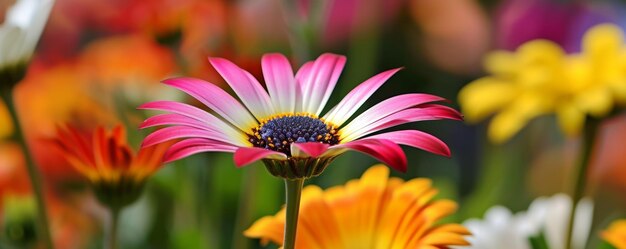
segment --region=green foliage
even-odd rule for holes
[[[550,249],[550,248],[546,240],[546,238],[544,233],[543,231],[538,234],[530,237],[528,239],[531,245],[532,249]]]

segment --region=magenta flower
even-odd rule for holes
[[[140,108],[169,112],[148,118],[140,127],[169,126],[155,131],[146,137],[143,143],[144,147],[175,139],[183,139],[173,145],[165,155],[165,160],[169,162],[197,153],[213,151],[234,153],[234,162],[240,167],[262,159],[272,174],[288,178],[306,178],[317,175],[337,156],[349,150],[358,151],[369,155],[400,171],[406,171],[407,159],[399,145],[413,146],[435,154],[450,156],[450,151],[446,144],[432,135],[416,130],[403,130],[378,133],[385,129],[410,122],[445,119],[461,120],[461,116],[455,109],[432,102],[443,101],[441,97],[417,93],[395,96],[379,103],[347,122],[373,93],[399,69],[388,70],[372,77],[359,85],[325,115],[320,116],[337,82],[346,61],[344,56],[324,54],[314,61],[305,63],[295,75],[287,58],[280,54],[265,54],[262,59],[262,68],[267,90],[249,73],[227,60],[220,58],[209,58],[210,62],[238,96],[241,102],[214,84],[196,78],[177,78],[165,80],[164,83],[187,93],[207,106],[214,114],[184,103],[169,101],[158,101],[144,104]]]

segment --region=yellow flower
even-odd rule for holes
[[[599,118],[607,115],[612,109],[614,103],[622,104],[626,103],[626,46],[624,46],[624,34],[619,27],[609,24],[602,24],[594,27],[585,34],[582,43],[582,53],[570,55],[565,66],[566,72],[565,82],[562,82],[563,105],[557,106],[557,116],[562,127],[570,134],[576,134],[584,124],[584,120],[587,114],[593,117]]]
[[[613,222],[609,227],[609,228],[601,233],[601,237],[612,245],[618,249],[626,249],[626,219],[621,219],[623,220],[618,220]]]
[[[567,54],[554,42],[543,40],[533,40],[522,45],[515,52],[497,51],[490,53],[485,59],[485,69],[490,75],[471,82],[459,92],[459,101],[469,122],[476,122],[496,113],[489,126],[488,133],[490,139],[497,143],[506,141],[518,132],[531,120],[539,116],[554,113],[557,117],[561,129],[566,135],[575,136],[579,134],[588,115],[597,118],[605,116],[612,110],[614,103],[622,104],[626,103],[626,49],[623,32],[616,25],[602,24],[589,29],[583,37],[581,53]]]
[[[431,180],[419,178],[405,182],[397,178],[389,178],[389,169],[381,164],[372,167],[364,173],[361,179],[349,181],[345,186],[337,186],[324,191],[316,186],[308,186],[303,190],[297,234],[296,247],[300,249],[315,248],[370,248],[374,249],[393,248],[422,248],[427,249],[446,248],[453,245],[469,245],[463,237],[469,234],[467,229],[458,224],[436,224],[440,219],[453,213],[458,206],[451,200],[432,200],[437,193],[437,189],[431,188]],[[254,223],[244,234],[249,237],[260,238],[262,243],[266,244],[270,241],[282,245],[285,210],[284,208],[275,215],[263,217]]]

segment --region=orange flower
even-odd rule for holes
[[[124,120],[138,124],[142,119],[135,110],[136,105],[145,101],[146,96],[170,99],[177,99],[158,82],[176,70],[172,52],[143,35],[129,35],[99,39],[89,44],[80,55],[70,60],[50,67],[37,61],[31,66],[26,78],[16,89],[16,98],[18,109],[31,150],[46,179],[56,181],[77,176],[72,168],[65,167],[65,162],[60,161],[57,155],[49,150],[49,144],[43,141],[56,136],[56,126],[61,123],[70,123],[86,129],[92,129],[101,124],[109,126]],[[0,138],[5,129],[1,106],[0,108]]]
[[[23,125],[25,135],[37,165],[39,165],[46,180],[53,181],[76,177],[76,172],[65,164],[58,156],[49,149],[50,145],[46,140],[55,136],[56,132],[56,126],[61,123],[71,123],[81,127],[91,128],[98,124],[117,124],[117,118],[102,104],[93,99],[81,85],[83,80],[77,72],[75,66],[69,62],[50,68],[43,68],[38,65],[31,65],[28,75],[15,89],[17,110]]]
[[[601,233],[601,237],[612,245],[618,249],[626,249],[626,219],[621,219],[623,220],[618,220],[613,222],[609,227],[609,228]]]
[[[175,59],[173,53],[168,49],[158,44],[151,38],[144,35],[121,35],[97,40],[89,44],[81,53],[77,59],[76,70],[80,74],[84,89],[92,98],[97,100],[113,110],[117,110],[119,115],[127,115],[131,116],[136,106],[156,96],[161,98],[176,99],[170,89],[158,83],[176,71]],[[140,122],[141,118],[132,121]]]
[[[28,193],[30,190],[30,181],[29,181],[22,152],[17,144],[9,142],[0,142],[0,196],[3,196],[7,193]],[[2,205],[2,198],[0,198],[0,208]]]
[[[147,83],[159,86],[158,82],[170,74],[174,72],[176,68],[174,56],[171,51],[155,42],[152,38],[142,35],[121,35],[97,40],[89,44],[81,53],[78,59],[77,70],[85,76],[90,84],[99,83],[105,85],[102,87],[122,86],[135,83]]]
[[[450,200],[432,200],[437,193],[436,189],[432,188],[430,180],[418,178],[405,182],[398,178],[389,178],[389,169],[382,164],[368,169],[359,180],[350,181],[344,186],[333,187],[324,191],[316,186],[308,186],[303,190],[297,234],[296,248],[302,249],[313,248],[370,248],[374,249],[393,248],[422,248],[427,249],[446,248],[453,245],[469,245],[463,237],[469,234],[468,230],[459,224],[436,224],[440,219],[453,213],[458,206]],[[266,216],[255,222],[244,234],[249,237],[258,238],[265,244],[271,241],[278,244],[282,244],[285,211],[284,208],[274,216]]]
[[[67,162],[86,178],[94,188],[97,196],[102,203],[109,206],[121,207],[131,203],[140,195],[141,189],[147,178],[157,171],[162,165],[163,154],[170,144],[160,145],[143,149],[135,154],[127,143],[125,131],[122,126],[117,126],[110,131],[106,131],[103,127],[98,127],[93,134],[87,134],[71,126],[58,129],[58,135],[55,142]]]

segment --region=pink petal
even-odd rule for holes
[[[268,158],[268,159],[283,160],[287,158],[285,154],[278,152],[256,147],[241,147],[235,151],[234,156],[234,160],[237,167],[242,167],[261,159]]]
[[[355,121],[353,121],[343,129],[339,130],[343,137],[341,141],[351,141],[372,133],[388,128],[402,124],[413,122],[431,120],[449,119],[458,120],[462,120],[461,114],[457,111],[449,107],[440,105],[422,105],[424,108],[413,108],[404,110],[385,117],[374,122],[355,123]]]
[[[329,147],[329,145],[327,144],[316,142],[307,142],[305,143],[292,143],[290,149],[291,147],[291,153],[293,157],[309,157],[316,158],[323,154]]]
[[[163,83],[174,87],[192,96],[223,117],[228,121],[243,131],[247,131],[252,127],[256,126],[257,122],[250,114],[247,109],[242,106],[236,99],[214,84],[199,79],[189,78],[176,78],[163,81]]]
[[[269,96],[265,90],[255,78],[248,72],[240,68],[233,63],[225,59],[219,58],[209,58],[209,61],[217,71],[220,74],[239,97],[244,104],[258,120],[264,119],[276,113],[275,112]]]
[[[355,88],[347,95],[343,99],[343,100],[328,113],[323,117],[327,120],[338,126],[340,126],[354,114],[370,96],[392,76],[401,69],[399,68],[383,72],[370,78]]]
[[[414,93],[412,94],[405,94],[392,97],[381,102],[365,111],[350,122],[346,127],[349,131],[349,127],[355,124],[371,123],[379,120],[387,116],[406,109],[427,103],[446,100],[445,99],[434,95]]]
[[[200,121],[212,118],[210,114],[203,110],[194,106],[178,102],[172,101],[157,101],[153,102],[149,102],[142,105],[137,109],[150,110],[154,110],[165,111],[174,113],[186,116]]]
[[[219,132],[206,130],[202,130],[194,128],[181,126],[174,126],[172,127],[168,127],[157,130],[145,137],[142,143],[141,147],[147,147],[167,141],[182,138],[202,138],[215,140],[219,141],[235,146],[247,146],[242,141],[238,141]]]
[[[173,113],[169,113],[165,114],[160,114],[147,118],[138,128],[143,129],[157,126],[174,125],[186,126],[206,130],[220,130],[215,127],[207,123],[196,120],[179,114]]]
[[[450,151],[448,147],[444,142],[432,135],[421,131],[415,130],[403,130],[399,131],[395,131],[379,134],[365,138],[366,139],[387,139],[399,144],[410,146],[424,150],[432,153],[449,157],[450,155]]]
[[[141,129],[150,127],[168,125],[183,126],[220,134],[224,139],[228,138],[233,143],[239,146],[248,146],[249,144],[245,142],[248,138],[246,134],[237,131],[233,128],[227,125],[221,126],[217,123],[213,123],[203,122],[184,116],[177,114],[172,113],[168,114],[161,114],[153,116],[145,120],[140,126]]]
[[[227,152],[234,153],[238,147],[225,144],[217,141],[206,139],[193,138],[180,141],[171,146],[164,156],[164,163],[168,163],[188,156],[203,152]]]
[[[387,139],[362,139],[343,144],[332,146],[324,155],[333,155],[340,154],[342,150],[349,149],[361,152],[377,159],[393,168],[402,172],[406,172],[407,168],[407,160],[406,156],[399,145]]]
[[[166,111],[173,113],[169,115],[179,115],[179,117],[171,116],[166,117],[159,115],[149,118],[139,127],[144,128],[162,125],[187,124],[187,126],[197,127],[202,125],[209,127],[213,130],[221,131],[224,134],[233,138],[244,136],[243,132],[235,128],[209,113],[198,108],[187,104],[170,101],[158,101],[147,103],[139,107],[139,109],[144,109]],[[185,121],[182,119],[185,117],[190,120]],[[168,117],[172,117],[174,120],[168,120]],[[191,126],[192,123],[198,126]]]
[[[291,66],[287,58],[281,54],[273,53],[275,54],[267,54],[262,57],[262,68],[265,81],[272,102],[277,112],[284,113],[291,113],[295,112],[296,98],[296,90],[297,86]]]
[[[314,63],[307,76],[303,78],[304,80],[301,84],[303,96],[303,109],[304,111],[312,114],[319,115],[323,109],[331,94],[336,84],[345,64],[346,60],[345,56],[326,53],[321,55]]]

